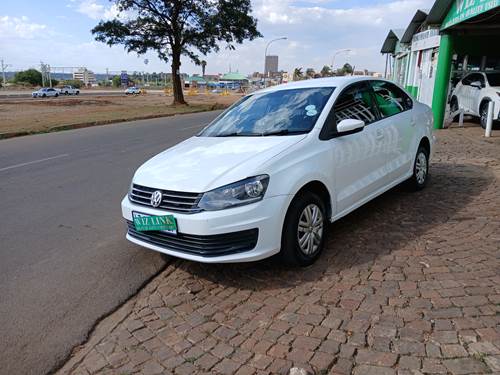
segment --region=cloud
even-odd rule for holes
[[[76,6],[76,10],[80,13],[85,15],[90,18],[95,20],[99,20],[103,18],[105,13],[105,8],[103,4],[99,4],[92,0],[84,0],[79,2]]]
[[[325,65],[331,65],[334,51],[347,48],[353,50],[348,54],[338,54],[335,60],[336,68],[347,62],[359,69],[379,71],[384,70],[384,60],[379,51],[388,29],[406,27],[417,8],[429,8],[434,0],[397,0],[372,2],[328,0],[252,0],[254,16],[258,18],[258,28],[265,37],[236,46],[236,50],[227,50],[222,43],[220,52],[210,54],[203,59],[207,61],[207,74],[227,72],[229,68],[245,73],[263,70],[265,48],[268,41],[276,37],[287,36],[289,40],[272,43],[268,53],[279,55],[279,68],[290,72],[296,67],[320,69]],[[170,71],[170,64],[159,60],[153,51],[139,58],[134,54],[127,54],[121,46],[110,48],[101,43],[95,42],[88,32],[98,19],[111,19],[118,14],[116,5],[100,0],[71,0],[69,7],[73,10],[67,14],[69,20],[75,16],[75,11],[87,15],[88,29],[72,37],[55,22],[50,28],[42,24],[36,24],[26,18],[17,18],[6,16],[0,18],[0,36],[3,51],[10,60],[9,64],[17,61],[16,65],[29,66],[36,63],[41,59],[55,66],[85,66],[101,73],[107,68],[114,70],[146,70],[143,61],[146,57],[150,62],[146,68],[150,71]],[[18,25],[18,34],[28,38],[23,43],[11,42],[1,34],[15,30],[14,24]],[[183,57],[181,71],[188,73],[200,73],[202,69]],[[58,36],[48,38],[44,35],[51,31]]]
[[[74,9],[78,12],[94,20],[110,20],[115,18],[124,19],[128,16],[128,12],[119,12],[117,4],[111,4],[110,6],[106,6],[94,0],[71,0],[69,7]]]
[[[39,35],[47,30],[47,26],[43,24],[39,24],[30,22],[29,18],[25,16],[19,17],[12,17],[5,15],[7,16],[0,16],[0,39],[13,39],[11,38],[19,39],[32,39],[36,36]]]

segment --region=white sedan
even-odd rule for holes
[[[59,91],[53,88],[42,88],[38,90],[31,93],[33,98],[37,98],[42,97],[42,98],[49,97],[58,97],[59,95]]]
[[[254,261],[279,253],[287,264],[305,266],[311,264],[319,257],[324,246],[328,225],[405,180],[416,190],[424,188],[428,178],[429,161],[434,141],[432,133],[433,117],[429,107],[414,100],[403,89],[388,81],[361,77],[343,77],[302,81],[268,88],[248,95],[220,115],[198,134],[150,159],[136,171],[127,196],[122,200],[122,213],[128,225],[127,239],[144,247],[181,258],[210,263]]]
[[[451,98],[450,103],[451,113],[457,112],[459,109],[463,109],[464,113],[480,118],[481,127],[486,128],[489,101],[494,103],[493,120],[500,120],[500,72],[475,72],[467,75],[458,83],[453,92]]]
[[[141,92],[140,88],[133,86],[135,87],[130,87],[125,90],[125,94],[128,95],[137,95],[141,93]]]

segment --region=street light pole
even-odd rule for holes
[[[347,53],[351,52],[351,49],[341,49],[334,52],[332,60],[332,64],[331,69],[332,67],[332,73],[334,70],[334,66],[335,58],[338,54],[346,52]]]
[[[272,43],[276,41],[283,40],[287,40],[287,37],[279,37],[281,38],[276,38],[268,42],[265,49],[265,53],[264,68],[263,74],[264,76],[264,86],[266,86],[265,81],[266,83],[266,66],[267,52],[270,45]]]

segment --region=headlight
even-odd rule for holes
[[[269,181],[269,175],[260,175],[254,177],[248,178],[244,180],[217,188],[211,191],[204,193],[197,206],[203,210],[212,211],[228,208],[253,203],[262,200],[267,189]]]

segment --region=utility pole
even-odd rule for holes
[[[46,74],[45,69],[45,65],[41,60],[40,62],[42,77],[42,87],[45,87],[45,76]]]
[[[52,87],[52,83],[50,69],[50,65],[48,65],[48,71],[49,87],[53,88]]]
[[[3,59],[0,60],[1,68],[2,72],[3,84],[5,87],[6,82],[5,69],[11,65],[9,64],[5,64]]]

